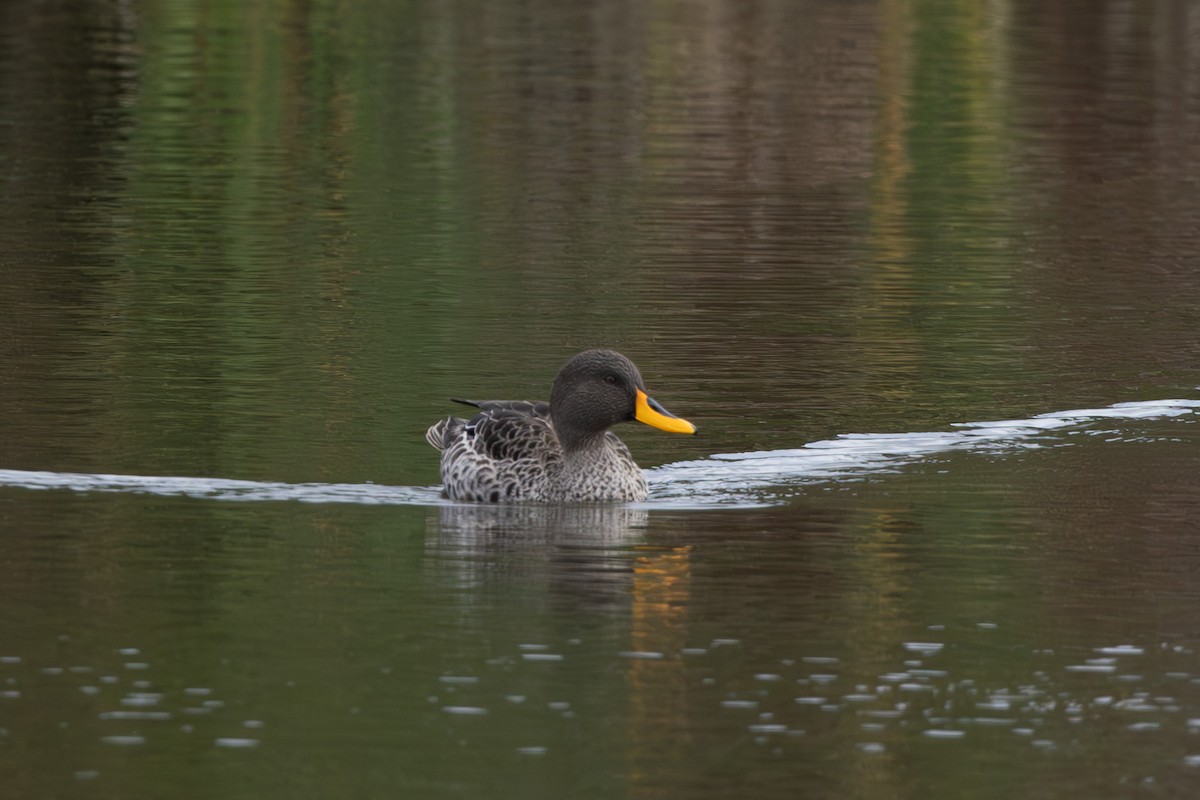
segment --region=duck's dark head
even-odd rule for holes
[[[669,432],[692,434],[696,429],[694,425],[669,413],[648,395],[638,368],[627,358],[616,351],[595,349],[581,352],[564,365],[555,378],[550,400],[551,415],[556,433],[565,448],[571,450],[584,445],[620,422],[636,420]]]

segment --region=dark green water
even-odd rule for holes
[[[1029,2],[361,3],[50,2],[9,2],[0,12],[0,774],[5,797],[862,797],[1191,797],[1200,771],[1200,188],[1200,13],[1187,2],[1051,4]],[[632,508],[471,508],[437,501],[437,457],[422,435],[455,395],[544,398],[558,365],[588,346],[613,346],[635,359],[657,399],[701,428],[694,439],[626,426],[619,432],[651,475],[652,501]]]

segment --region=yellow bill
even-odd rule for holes
[[[656,428],[673,433],[694,434],[696,430],[695,425],[671,414],[657,402],[640,389],[636,389],[636,408],[635,419]]]

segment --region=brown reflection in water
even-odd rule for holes
[[[626,671],[629,702],[626,762],[629,766],[629,781],[634,794],[657,783],[655,774],[647,765],[664,761],[685,762],[693,744],[690,727],[680,723],[687,717],[689,695],[680,650],[687,645],[689,635],[688,610],[690,600],[691,546],[660,547],[644,545],[636,548],[631,596],[631,624],[628,647],[634,654]],[[661,658],[641,657],[636,654],[661,654]]]
[[[0,107],[6,109],[0,131],[0,152],[4,157],[5,190],[0,196],[0,230],[5,230],[0,320],[0,458],[7,465],[52,462],[72,448],[57,432],[69,433],[94,406],[76,362],[87,355],[90,337],[96,334],[90,314],[95,295],[105,291],[112,260],[96,254],[109,234],[110,215],[105,200],[121,187],[121,176],[112,173],[109,157],[127,143],[131,121],[128,109],[136,96],[137,72],[135,35],[136,16],[126,4],[92,4],[70,11],[57,4],[6,3],[0,11]]]
[[[1200,294],[1193,262],[1200,205],[1193,166],[1200,160],[1200,99],[1196,66],[1200,61],[1200,9],[1184,1],[1135,6],[1117,2],[1050,4],[1025,2],[1014,4],[1011,71],[1014,96],[1014,125],[1025,212],[1020,220],[1035,271],[1039,350],[1059,380],[1111,375],[1110,381],[1128,380],[1128,370],[1115,368],[1120,355],[1136,353],[1141,373],[1172,379],[1174,370],[1192,371],[1200,355]]]

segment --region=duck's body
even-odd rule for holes
[[[592,446],[566,453],[554,430],[548,403],[521,401],[462,401],[481,409],[470,421],[453,417],[438,422],[429,429],[425,438],[434,446],[442,450],[441,475],[446,495],[455,500],[498,503],[519,502],[562,503],[603,500],[639,502],[647,496],[646,480],[624,443],[610,431],[602,434]]]
[[[446,496],[455,500],[500,503],[525,502],[554,503],[618,501],[635,503],[647,497],[646,479],[622,441],[607,429],[615,423],[636,419],[672,432],[694,433],[694,425],[669,414],[646,395],[639,372],[630,361],[614,351],[590,350],[575,356],[557,375],[550,402],[506,401],[460,401],[480,409],[470,421],[450,416],[428,428],[426,439],[441,452],[441,475]]]

